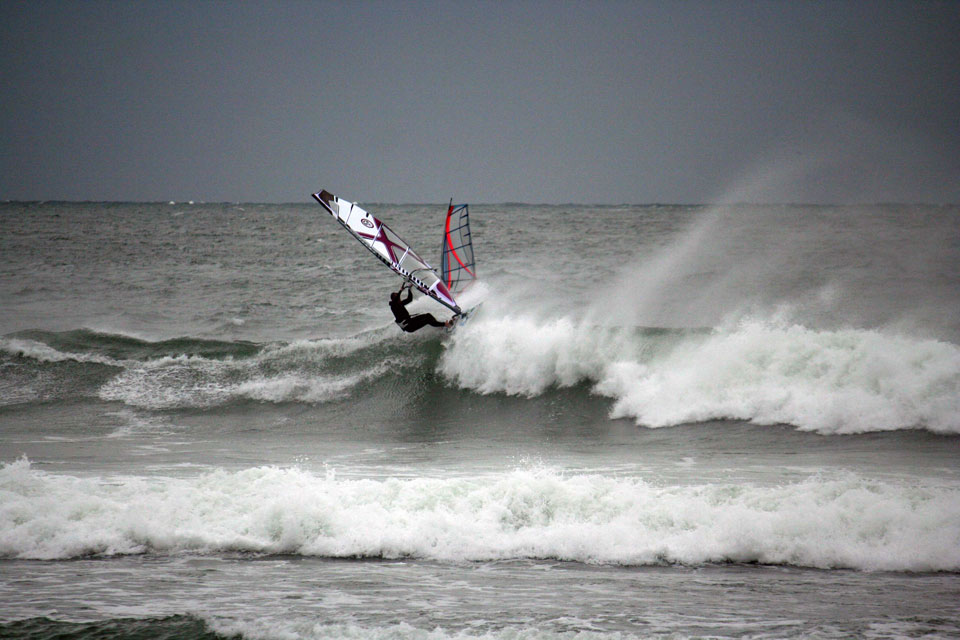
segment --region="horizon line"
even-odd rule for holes
[[[960,206],[960,202],[902,201],[816,202],[757,201],[715,202],[631,202],[611,203],[589,202],[534,202],[512,201],[486,202],[477,201],[464,203],[476,206],[533,206],[554,207],[577,206],[612,207],[701,207],[724,206],[759,206],[780,207],[784,206],[811,207],[886,206],[916,206],[949,207]],[[312,204],[312,200],[294,201],[241,201],[219,200],[105,200],[84,199],[80,200],[49,199],[0,199],[1,204],[49,204],[53,203],[74,204],[142,204],[176,206],[225,205],[270,205],[283,206]],[[448,206],[446,202],[400,202],[378,201],[356,201],[366,206]]]

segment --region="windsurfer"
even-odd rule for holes
[[[395,321],[404,332],[414,332],[428,325],[441,328],[451,326],[453,321],[452,317],[447,323],[443,323],[437,320],[432,314],[428,313],[419,314],[411,316],[405,306],[411,302],[412,298],[412,289],[409,284],[404,284],[398,292],[391,292],[389,306],[395,317]],[[408,289],[406,300],[401,299],[401,293],[405,287]]]

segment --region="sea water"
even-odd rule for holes
[[[483,303],[471,321],[456,329],[403,334],[392,322],[386,300],[401,282],[314,204],[8,203],[0,205],[0,631],[3,637],[244,638],[524,639],[957,637],[960,628],[960,208],[915,205],[833,206],[471,206],[479,281],[461,297],[464,307]],[[438,263],[444,206],[365,204],[429,259]],[[431,300],[417,298],[411,311],[450,315]]]

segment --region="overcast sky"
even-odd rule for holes
[[[450,197],[468,202],[703,203],[730,201],[793,202],[960,202],[960,2],[331,2],[0,2],[0,199],[305,202],[318,187],[361,202],[441,202]]]

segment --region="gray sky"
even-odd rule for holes
[[[449,197],[468,202],[706,203],[727,201],[804,202],[960,202],[960,2],[236,2],[0,2],[0,81],[0,199],[306,201],[317,187],[363,202],[441,202]]]

